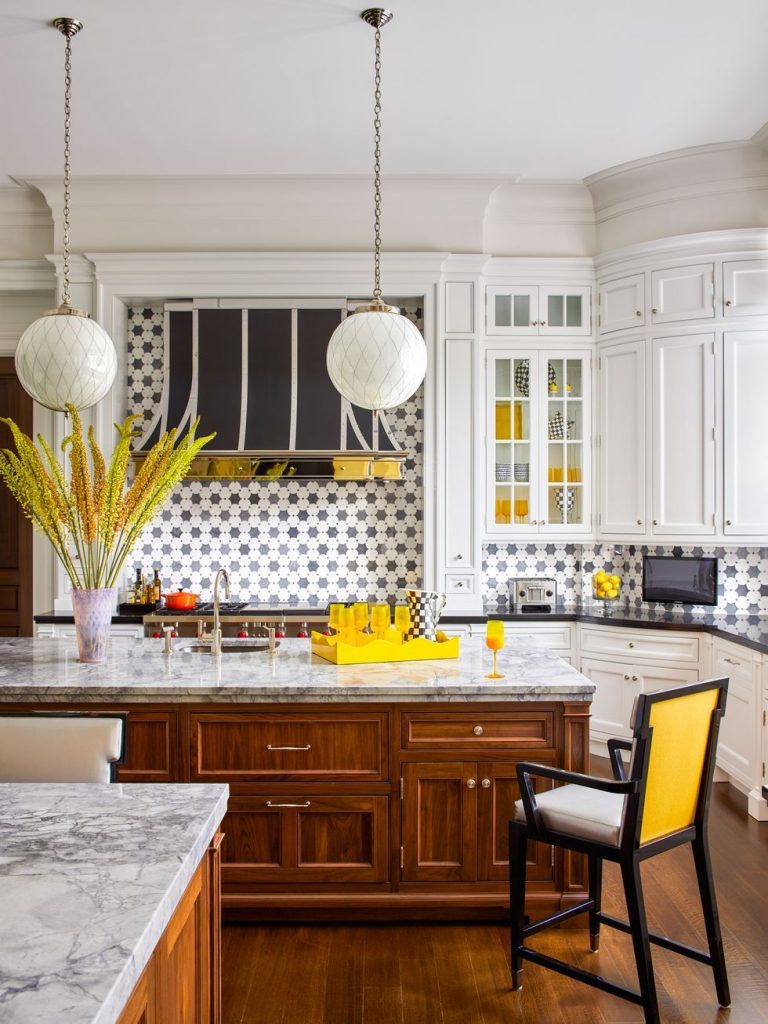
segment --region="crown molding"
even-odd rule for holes
[[[46,259],[15,260],[11,259],[5,260],[0,259],[0,291],[48,291],[55,290],[56,284],[56,277],[54,269]]]
[[[748,255],[759,252],[768,252],[768,226],[761,228],[730,229],[674,236],[662,239],[638,243],[602,253],[595,257],[594,262],[598,277],[602,279],[623,275],[639,269],[644,269],[650,259],[672,263],[676,261],[708,257],[712,258],[725,255]]]

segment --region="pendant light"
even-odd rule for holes
[[[24,331],[19,341],[15,355],[16,372],[24,389],[40,404],[55,411],[65,411],[67,403],[80,410],[88,408],[102,399],[112,387],[117,369],[117,357],[111,338],[85,311],[70,306],[70,153],[71,131],[71,39],[83,28],[82,23],[72,18],[56,18],[52,24],[65,38],[64,168],[63,237],[63,273],[62,304],[55,309],[47,311]]]
[[[338,391],[352,403],[362,408],[379,411],[400,405],[414,394],[422,382],[426,373],[427,355],[425,342],[415,325],[395,307],[385,304],[381,297],[380,273],[381,269],[381,28],[393,18],[391,11],[371,7],[360,14],[364,21],[375,29],[374,156],[374,289],[371,303],[360,306],[343,320],[331,337],[327,352],[327,366],[330,379]]]

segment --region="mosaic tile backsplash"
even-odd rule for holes
[[[642,599],[642,559],[644,554],[684,556],[713,556],[719,558],[718,607],[672,605],[674,609],[687,611],[695,615],[710,615],[714,613],[768,615],[768,548],[726,547],[692,545],[658,546],[548,543],[520,545],[486,544],[483,549],[484,597],[488,603],[507,602],[510,580],[518,576],[544,576],[557,580],[560,599],[568,605],[591,598],[593,574],[603,569],[617,573],[623,580],[620,600],[633,606],[660,611],[671,606],[644,603]]]
[[[210,600],[211,573],[220,565],[230,569],[233,598],[321,605],[336,596],[382,599],[393,596],[399,586],[420,584],[423,573],[423,399],[420,391],[412,400],[387,415],[398,444],[413,454],[406,463],[403,482],[271,481],[196,480],[182,482],[158,519],[145,531],[126,568],[126,580],[133,578],[136,568],[160,567],[164,587],[194,589]],[[155,304],[129,309],[128,400],[130,412],[154,413],[162,392],[163,306]]]

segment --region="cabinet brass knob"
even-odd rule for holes
[[[487,789],[491,787],[491,780],[488,778],[484,778],[481,783],[482,787],[485,789]]]
[[[542,321],[544,320],[540,321],[539,320],[539,325],[542,326],[546,326],[546,321]]]
[[[642,317],[642,312],[639,310],[636,311],[636,316],[638,317]]]
[[[653,525],[656,526],[658,525],[658,521],[657,519],[653,519]]]
[[[625,673],[624,675],[624,679],[628,681],[630,679],[630,675]]]
[[[732,301],[730,300],[726,300],[725,302],[725,306],[728,307],[729,307],[732,305]]]
[[[643,525],[643,521],[641,519],[637,519],[636,523],[638,526],[642,526]]]
[[[636,675],[632,675],[632,681],[638,681],[638,677]]]
[[[732,521],[729,519],[726,520],[726,525],[729,526],[733,525],[732,524]]]
[[[454,556],[455,560],[462,560],[463,556],[461,553],[459,553]]]
[[[652,308],[652,313],[653,315],[657,315],[658,311],[656,308]]]
[[[627,643],[629,648],[634,648],[635,644],[635,643],[631,641]]]
[[[484,731],[483,727],[479,725],[476,725],[473,729],[473,731],[474,735],[478,736],[482,736]]]
[[[467,788],[471,790],[475,788],[476,786],[476,780],[471,778],[467,780]]]

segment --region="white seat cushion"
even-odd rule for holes
[[[569,784],[538,794],[536,799],[543,823],[548,829],[592,841],[618,847],[625,800],[623,795],[593,789],[583,786]],[[522,800],[515,803],[515,821],[526,821]]]
[[[0,782],[82,782],[109,783],[111,775],[111,763],[119,759],[122,743],[122,719],[112,717],[5,716],[0,715]]]

